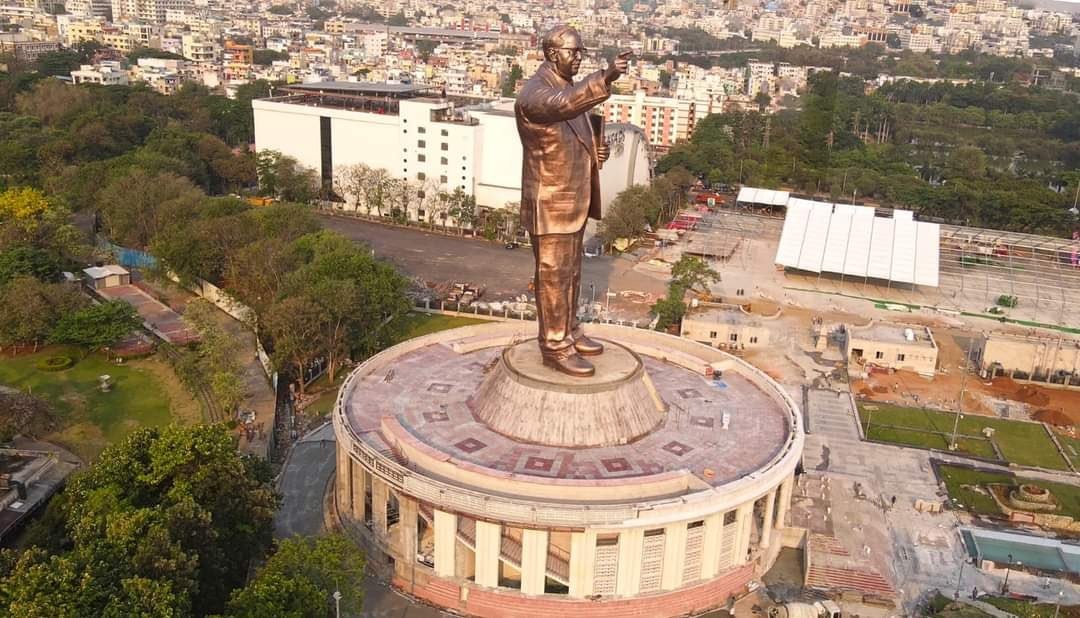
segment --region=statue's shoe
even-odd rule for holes
[[[602,354],[604,350],[604,345],[584,335],[579,335],[574,337],[574,347],[578,354],[588,356],[593,356]]]
[[[592,363],[575,353],[571,353],[564,358],[557,358],[543,357],[543,364],[566,374],[577,377],[589,377],[595,374],[595,369]]]

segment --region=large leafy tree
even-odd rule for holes
[[[143,322],[133,307],[126,302],[119,300],[111,300],[100,304],[92,305],[64,314],[56,324],[49,336],[50,341],[55,343],[76,345],[92,350],[110,346],[122,339],[139,326]]]
[[[243,583],[253,560],[263,555],[270,546],[272,517],[276,502],[266,464],[238,453],[232,436],[220,425],[138,430],[119,444],[106,449],[97,463],[71,480],[64,500],[57,535],[67,535],[71,543],[58,554],[50,555],[38,548],[26,551],[14,561],[7,555],[7,575],[0,587],[0,611],[3,615],[76,617],[87,616],[178,616],[203,615],[222,611],[231,591]]]
[[[87,301],[75,288],[64,284],[44,282],[29,276],[17,276],[0,289],[0,347],[31,345],[35,348],[48,340],[61,320],[66,316],[80,311]]]
[[[344,615],[359,615],[363,600],[364,554],[347,538],[339,534],[314,539],[298,537],[282,541],[276,551],[247,586],[234,592],[229,603],[227,615],[239,618],[260,618],[264,616],[299,618],[321,618],[334,612],[333,593],[341,593],[340,608]]]

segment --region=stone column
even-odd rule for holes
[[[749,501],[739,506],[736,510],[737,523],[736,528],[735,556],[732,564],[736,566],[746,563],[752,530],[752,520],[754,501]]]
[[[570,542],[569,581],[569,597],[574,598],[583,598],[591,594],[594,575],[594,566],[596,547],[596,532],[586,531],[571,533]]]
[[[350,500],[350,493],[351,489],[350,484],[350,460],[346,445],[337,442],[336,449],[336,471],[335,486],[336,504],[339,517],[344,517],[348,515],[351,507]]]
[[[475,582],[479,585],[493,588],[498,586],[499,578],[499,559],[501,547],[501,526],[497,524],[477,520],[475,528]]]
[[[385,539],[387,532],[387,517],[388,485],[376,476],[372,476],[372,529],[375,535],[381,539]]]
[[[616,595],[625,596],[637,594],[640,584],[644,528],[622,530],[619,540],[619,551],[618,574],[616,588]]]
[[[666,590],[672,590],[681,587],[685,563],[687,532],[687,522],[669,525],[665,529],[665,538],[664,555],[662,568],[661,589]]]
[[[436,576],[449,578],[455,576],[455,557],[457,538],[457,515],[436,509],[433,516],[434,540],[434,568]]]
[[[535,595],[543,594],[545,589],[546,570],[548,554],[548,532],[544,530],[523,529],[521,547],[521,590],[522,594]]]
[[[398,550],[405,565],[411,566],[416,562],[418,549],[417,529],[418,519],[418,504],[414,498],[403,495],[398,496],[399,520],[396,526],[397,532]]]
[[[777,529],[782,529],[786,527],[786,517],[791,504],[794,481],[793,475],[786,478],[780,487],[780,494],[775,525]]]
[[[365,471],[358,462],[352,461],[351,466],[352,496],[352,518],[358,524],[363,525],[366,513],[365,495],[366,491]]]
[[[768,549],[771,538],[771,531],[774,526],[773,515],[775,507],[777,488],[775,488],[767,494],[762,523],[760,543],[760,547],[764,549]]]
[[[718,573],[722,542],[723,524],[724,513],[715,513],[705,518],[705,527],[703,543],[702,568],[701,579],[706,580],[713,578]]]

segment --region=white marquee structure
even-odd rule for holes
[[[829,273],[934,287],[939,285],[939,254],[940,228],[939,224],[914,221],[912,211],[894,210],[892,218],[876,216],[875,208],[813,201],[799,198],[788,198],[786,215],[775,262],[787,268],[816,273]]]

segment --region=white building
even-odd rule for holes
[[[71,72],[73,83],[78,84],[87,83],[105,85],[128,85],[128,75],[123,69],[120,61],[104,61],[94,65],[81,65],[80,69]]]
[[[112,0],[112,21],[117,22],[134,19],[138,19],[158,24],[164,23],[166,19],[166,12],[171,10],[176,11],[191,11],[194,7],[194,0]]]
[[[426,86],[348,82],[323,82],[285,87],[279,96],[253,102],[257,151],[277,150],[318,171],[323,183],[336,186],[344,167],[361,163],[417,184],[420,188],[446,192],[459,189],[472,196],[480,207],[501,208],[520,199],[522,150],[510,99],[465,105],[460,101],[433,96]],[[604,205],[629,185],[649,183],[651,172],[644,133],[630,125],[613,123],[605,129],[613,153],[600,172]],[[417,203],[409,213],[412,218],[424,219],[423,207]]]
[[[213,63],[219,61],[221,54],[221,50],[217,42],[198,34],[184,34],[182,38],[182,54],[185,58],[198,63]]]

